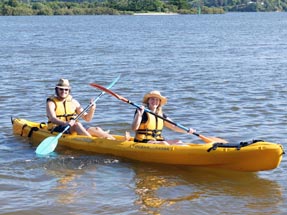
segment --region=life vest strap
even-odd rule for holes
[[[147,136],[149,135],[155,138],[161,136],[162,130],[156,130],[158,129],[152,130],[147,129],[145,130],[137,130],[137,134],[143,134]]]
[[[65,114],[61,115],[55,115],[58,117],[65,117],[76,116],[76,114]]]

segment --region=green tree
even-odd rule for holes
[[[11,6],[12,7],[16,7],[20,5],[19,1],[17,0],[9,0],[7,5]]]
[[[177,6],[177,7],[179,10],[184,9],[188,9],[190,8],[187,0],[169,0],[168,2],[169,4]]]

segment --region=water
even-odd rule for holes
[[[139,163],[111,156],[89,154],[63,149],[46,158],[37,158],[28,141],[12,134],[10,116],[19,117],[37,121],[46,121],[45,112],[45,98],[52,94],[58,79],[62,77],[69,79],[72,85],[72,93],[84,107],[89,103],[90,98],[98,96],[100,92],[90,87],[88,83],[95,82],[106,86],[121,73],[123,78],[112,88],[116,92],[139,105],[144,94],[152,89],[160,90],[168,99],[168,104],[164,108],[165,113],[176,122],[188,127],[192,127],[205,136],[217,136],[232,142],[260,139],[287,145],[286,132],[287,111],[286,104],[287,15],[283,13],[230,13],[222,15],[151,16],[100,16],[0,17],[0,106],[2,115],[0,153],[0,194],[1,214],[176,214],[283,214],[287,213],[286,200],[286,157],[276,170],[256,173],[238,173],[198,168],[187,168],[171,166]],[[134,112],[134,107],[105,94],[98,102],[95,118],[88,125],[98,125],[117,134],[123,134],[130,126]],[[163,133],[170,139],[180,139],[190,142],[201,142],[197,137],[167,131]]]

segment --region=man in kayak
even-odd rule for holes
[[[78,121],[74,120],[76,116],[84,110],[81,106],[79,102],[71,96],[71,87],[68,79],[60,79],[57,84],[55,88],[55,94],[47,99],[46,108],[46,112],[48,119],[48,129],[52,131],[58,132],[62,132],[66,127],[70,125],[70,127],[67,133],[71,134],[75,133],[79,135],[94,136],[106,138],[110,139],[114,139],[114,137],[108,133],[104,131],[99,127],[91,127],[87,129]],[[96,104],[91,99],[91,104],[94,104],[90,108],[89,112],[85,112],[82,116],[83,119],[88,122],[92,120],[94,113],[96,109]]]
[[[178,144],[182,142],[178,140],[172,140],[166,141],[162,135],[163,127],[166,127],[174,131],[182,133],[186,133],[186,131],[150,113],[144,111],[145,107],[143,106],[137,109],[134,118],[131,129],[135,131],[135,142],[158,143],[167,145],[174,144]],[[162,106],[167,103],[167,98],[161,95],[160,91],[152,91],[144,95],[143,102],[149,110],[158,115],[171,121],[162,111]],[[192,133],[196,131],[190,128],[188,133],[192,134]]]

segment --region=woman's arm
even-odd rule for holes
[[[170,129],[176,132],[183,133],[187,133],[191,134],[195,132],[195,130],[191,128],[190,127],[188,132],[185,130],[179,127],[177,127],[177,126],[170,123],[166,121],[164,121],[164,126],[165,126]],[[167,120],[172,121],[171,119],[167,118],[166,118]]]
[[[144,106],[140,107],[142,108],[137,108],[136,113],[133,120],[131,128],[135,131],[138,130],[139,127],[141,123],[144,112]]]
[[[95,105],[92,99],[91,99],[90,103],[92,104],[94,104],[90,107],[89,112],[85,112],[82,116],[83,119],[88,122],[92,120],[94,116],[94,113],[96,109],[96,103]],[[73,101],[76,106],[76,110],[77,114],[79,114],[83,111],[85,110],[81,107],[81,106],[79,102],[76,100]]]

